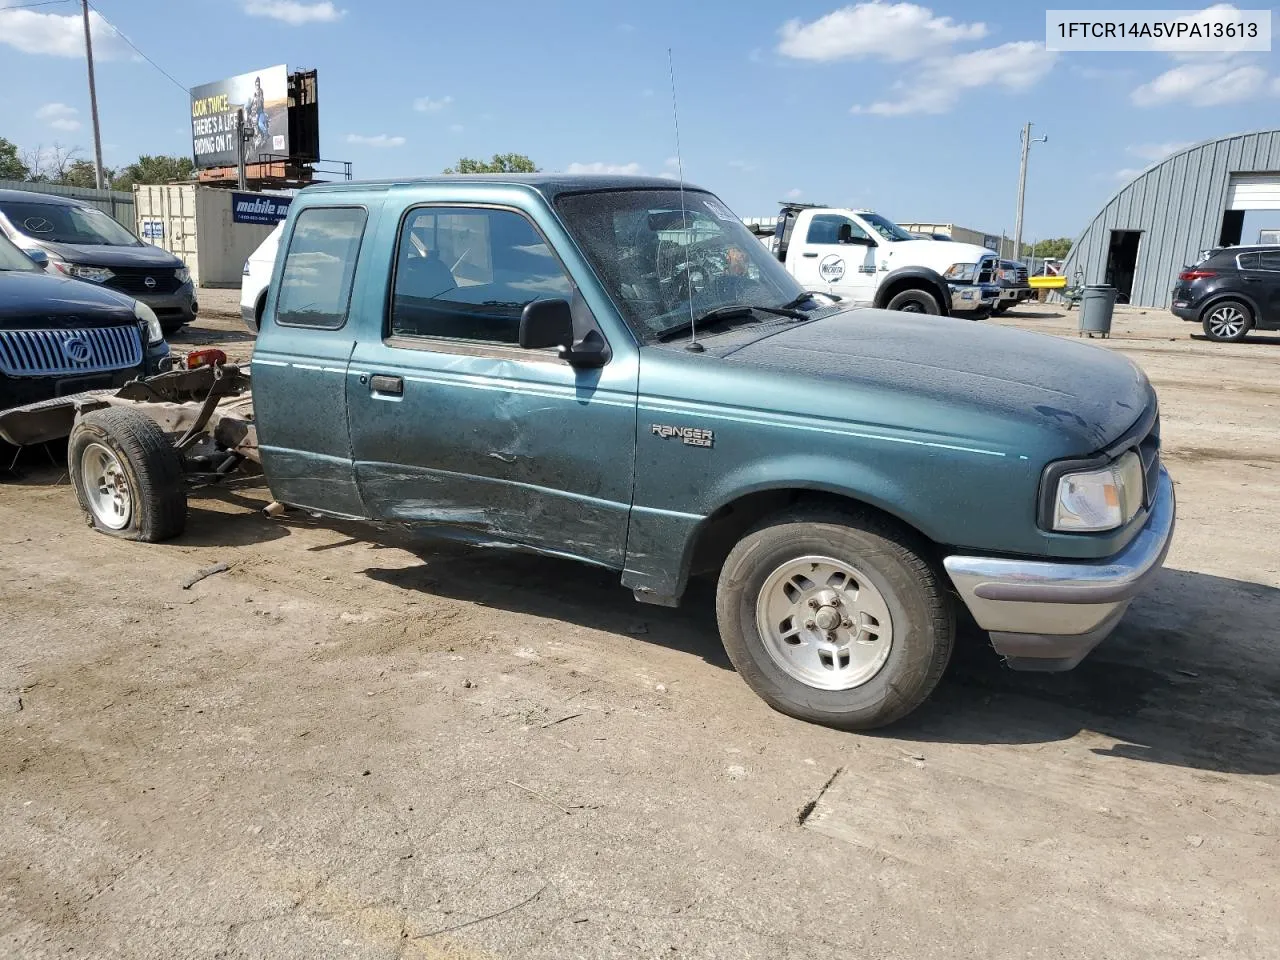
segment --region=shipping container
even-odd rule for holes
[[[275,222],[257,223],[237,222],[233,214],[237,197],[245,196],[234,191],[192,184],[135,185],[136,232],[143,240],[161,247],[184,260],[197,287],[240,287],[245,260],[274,229]],[[286,199],[284,195],[262,194],[256,196]]]

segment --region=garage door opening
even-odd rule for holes
[[[1128,303],[1132,294],[1141,231],[1111,230],[1104,283],[1117,288],[1117,302]]]

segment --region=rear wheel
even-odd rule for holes
[[[942,312],[941,307],[936,298],[925,290],[913,288],[897,292],[887,303],[885,309],[933,315],[938,315]]]
[[[113,408],[90,412],[75,423],[68,442],[68,471],[81,507],[91,526],[108,535],[147,542],[159,542],[181,534],[186,525],[187,503],[181,456],[158,425],[142,414],[127,409]]]
[[[954,616],[942,583],[914,539],[871,518],[829,511],[799,511],[778,517],[745,536],[731,552],[721,572],[717,592],[717,617],[726,652],[748,685],[775,709],[801,719],[845,729],[866,729],[890,723],[910,713],[930,695],[949,661],[954,638]]]
[[[1253,325],[1252,315],[1247,305],[1239,301],[1225,300],[1212,305],[1203,315],[1202,324],[1206,336],[1211,340],[1218,342],[1238,342],[1245,337]]]

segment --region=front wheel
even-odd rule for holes
[[[721,572],[717,590],[717,618],[725,648],[736,669],[752,689],[775,709],[800,719],[844,729],[869,729],[901,719],[925,701],[940,679],[950,658],[954,637],[954,613],[941,581],[914,539],[871,518],[828,511],[801,511],[778,517],[746,535],[731,552]]]
[[[933,315],[941,315],[941,307],[936,298],[925,290],[917,289],[907,289],[897,293],[886,303],[886,309]]]
[[[1006,301],[1002,301],[992,307],[992,315],[1002,315],[1008,310],[1011,304]]]
[[[1247,335],[1253,324],[1252,316],[1247,305],[1236,300],[1225,300],[1213,305],[1203,316],[1202,325],[1206,336],[1211,340],[1217,342],[1238,342]]]

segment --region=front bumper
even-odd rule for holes
[[[1016,669],[1053,671],[1072,669],[1114,629],[1133,599],[1160,570],[1171,542],[1176,516],[1175,496],[1171,479],[1162,466],[1154,498],[1143,528],[1124,549],[1110,558],[1089,562],[1059,562],[964,556],[948,556],[943,563],[955,587],[979,626],[990,633],[993,646]]]
[[[999,288],[993,285],[985,284],[949,284],[951,295],[951,312],[969,312],[979,310],[989,310],[995,305],[999,298]]]
[[[1001,302],[1019,303],[1023,301],[1035,298],[1035,291],[1028,285],[1024,286],[1013,286],[1000,288],[999,298]]]
[[[198,314],[198,307],[193,284],[187,283],[171,294],[143,294],[133,293],[129,295],[146,304],[155,312],[162,325],[167,329],[173,329],[181,325],[193,322]]]

